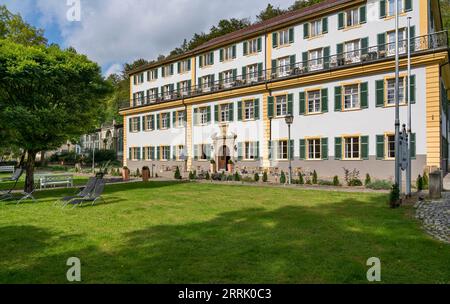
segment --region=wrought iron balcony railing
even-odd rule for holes
[[[276,67],[271,69],[261,70],[213,82],[207,82],[199,86],[194,86],[166,92],[155,95],[143,96],[124,102],[119,106],[121,110],[139,107],[182,99],[202,95],[270,82],[288,79],[325,71],[358,65],[370,63],[391,58],[395,55],[395,42],[394,42],[341,53],[325,57],[311,58],[307,60]],[[435,51],[448,49],[448,34],[446,30],[432,34],[411,38],[410,46],[412,54],[434,50]],[[403,40],[399,42],[399,51],[401,56],[405,56],[407,51],[408,45],[407,40]]]

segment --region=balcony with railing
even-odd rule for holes
[[[125,101],[120,105],[120,109],[123,110],[168,102],[197,96],[204,95],[256,85],[299,77],[321,72],[328,71],[386,60],[392,59],[395,55],[395,42],[365,48],[337,54],[325,57],[317,58],[264,70],[256,71],[242,75],[213,82],[206,82],[199,86],[193,86],[189,88],[182,88],[179,90],[168,91],[161,94],[145,96],[135,98],[131,101]],[[427,35],[411,38],[410,46],[412,55],[433,51],[448,50],[448,35],[447,31],[443,31]],[[401,57],[405,57],[408,47],[407,39],[399,42],[399,52]]]

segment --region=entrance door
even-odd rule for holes
[[[218,168],[219,172],[221,170],[227,171],[228,167],[227,165],[229,160],[231,159],[228,147],[226,145],[222,146],[222,147],[218,157]]]

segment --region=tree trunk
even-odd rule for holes
[[[24,191],[27,193],[31,193],[34,189],[34,177],[35,161],[37,152],[33,151],[27,151],[26,175],[26,178]]]
[[[41,151],[41,160],[40,158],[41,167],[46,167],[47,163],[47,159],[46,161],[45,155],[46,151]]]

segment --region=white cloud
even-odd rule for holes
[[[122,65],[117,63],[116,64],[112,64],[104,73],[105,77],[107,77],[111,75],[112,74],[119,74],[122,70]]]
[[[40,25],[45,27],[50,24],[57,24],[62,37],[64,46],[74,46],[78,52],[86,54],[105,68],[106,72],[116,71],[118,66],[139,58],[154,59],[160,54],[166,54],[176,47],[180,45],[185,38],[190,39],[195,32],[206,31],[221,19],[230,18],[252,18],[269,3],[283,7],[289,6],[294,0],[263,1],[257,0],[150,0],[81,0],[81,22],[70,22],[65,18],[68,7],[65,0],[22,0],[18,3],[14,0],[4,0],[9,7],[10,3],[15,10],[21,12],[25,18],[31,13],[29,7],[34,6],[40,13]]]

